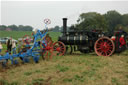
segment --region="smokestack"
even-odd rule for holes
[[[67,31],[67,18],[63,18],[63,35],[66,35]]]

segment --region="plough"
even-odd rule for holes
[[[51,38],[48,34],[48,30],[47,25],[51,23],[52,22],[48,19],[46,19],[44,20],[45,24],[45,28],[46,30],[42,32],[43,31],[37,30],[36,29],[35,33],[33,33],[33,41],[32,45],[30,45],[31,41],[31,37],[30,37],[27,35],[25,35],[22,40],[22,41],[25,45],[23,46],[25,47],[21,49],[19,53],[15,54],[11,54],[8,52],[6,52],[6,54],[2,56],[1,54],[0,57],[0,62],[2,63],[2,67],[5,67],[6,66],[8,61],[10,60],[11,62],[11,64],[18,64],[19,57],[24,63],[27,63],[31,60],[29,59],[33,59],[35,63],[38,63],[39,62],[39,58],[42,57],[43,59],[47,59],[48,61],[49,57],[51,60],[53,56],[58,56],[56,55],[60,56],[64,55],[65,51],[65,46],[62,42],[58,41],[54,43],[53,42]]]

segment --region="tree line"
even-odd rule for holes
[[[67,30],[95,30],[110,31],[114,31],[118,30],[120,26],[127,32],[128,32],[128,13],[126,14],[121,14],[115,10],[111,10],[104,14],[102,14],[95,12],[81,13],[79,16],[78,21],[77,19],[77,24],[75,24],[70,27],[68,27],[69,29]],[[53,28],[51,29],[54,31],[62,31],[62,27],[56,26]]]
[[[26,25],[28,26],[21,25],[17,26],[18,25],[10,25],[8,26],[4,25],[0,25],[0,31],[10,30],[13,31],[32,31],[33,29],[33,27],[31,26]]]
[[[83,29],[88,30],[86,29],[91,30],[97,30],[110,31],[114,31],[118,30],[120,26],[126,31],[128,32],[128,13],[126,14],[121,14],[115,10],[111,10],[104,14],[101,14],[96,12],[92,12],[84,13],[80,14],[79,19],[76,21],[79,23],[75,24],[76,30]]]

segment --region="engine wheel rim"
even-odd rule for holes
[[[53,44],[54,56],[61,56],[65,54],[66,48],[64,44],[65,43],[63,43],[59,41],[58,41]]]
[[[114,43],[110,38],[106,37],[103,37],[99,38],[96,42],[94,47],[95,51],[98,56],[111,56],[115,50],[115,44]]]

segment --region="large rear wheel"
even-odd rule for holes
[[[94,47],[95,51],[98,56],[111,56],[115,50],[115,44],[114,43],[110,38],[106,37],[102,37],[100,38],[95,42],[95,46]]]

